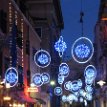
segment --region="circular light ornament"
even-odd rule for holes
[[[83,97],[80,97],[79,101],[82,103],[84,101]]]
[[[93,93],[93,88],[89,85],[88,84],[85,88],[86,92],[87,92],[91,94]]]
[[[41,77],[43,81],[43,84],[49,83],[50,79],[50,75],[47,73],[45,72],[41,74]]]
[[[17,70],[13,67],[11,67],[7,69],[5,75],[5,79],[6,83],[9,83],[11,88],[12,87],[13,87],[17,84],[18,80],[18,74]]]
[[[66,43],[63,41],[63,37],[61,35],[59,39],[57,42],[56,41],[54,47],[57,52],[58,52],[60,57],[62,57],[64,52],[65,52],[65,51],[67,47]]]
[[[67,77],[69,74],[69,70],[70,72],[69,67],[66,63],[61,63],[59,67],[59,74],[64,75],[62,76]]]
[[[80,88],[78,84],[78,81],[74,80],[76,81],[71,82],[71,90],[72,92],[76,92],[79,91]]]
[[[92,94],[88,93],[86,93],[85,98],[89,101],[93,100],[92,99]]]
[[[67,99],[66,95],[63,95],[62,97],[62,101],[65,102],[67,101]]]
[[[64,76],[62,75],[58,75],[58,82],[59,84],[63,84],[64,78]]]
[[[43,81],[40,73],[36,73],[32,78],[32,82],[36,85],[34,86],[40,87],[43,83]]]
[[[72,46],[71,53],[74,60],[79,63],[87,63],[92,57],[94,52],[94,48],[92,43],[91,40],[85,37],[81,37],[77,39]]]
[[[71,90],[71,85],[72,85],[71,81],[67,81],[69,82],[65,82],[64,87],[66,90]]]
[[[97,72],[96,68],[92,65],[88,65],[85,69],[84,74],[85,78],[91,79],[95,79],[97,74]]]
[[[56,87],[54,90],[54,94],[58,96],[62,95],[62,88],[60,87]]]
[[[79,92],[80,96],[85,97],[86,93],[83,89],[80,89]]]
[[[90,87],[93,83],[94,79],[92,78],[86,78],[85,76],[85,81],[86,85],[90,85]]]
[[[78,79],[77,83],[79,87],[80,88],[81,88],[83,84],[81,79]]]
[[[50,54],[45,50],[40,50],[36,52],[34,56],[34,61],[36,64],[38,66],[42,68],[44,68],[48,66],[50,64],[51,60]]]

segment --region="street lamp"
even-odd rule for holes
[[[56,84],[54,80],[51,80],[50,83],[51,86],[54,86]]]
[[[97,84],[98,84],[102,87],[106,82],[102,80],[98,81]]]

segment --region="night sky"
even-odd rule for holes
[[[68,56],[68,58],[71,58],[71,47],[73,43],[77,38],[81,37],[81,24],[79,22],[80,18],[81,4],[81,0],[65,0],[61,0],[61,4],[62,12],[64,23],[64,28],[61,33],[62,37],[63,35],[64,40],[67,44],[67,48],[65,56]],[[83,1],[82,5],[83,4],[82,8],[83,8],[84,15],[83,19],[84,23],[84,27],[83,32],[85,37],[87,37],[93,41],[94,39],[94,27],[97,21],[98,17],[99,8],[100,0],[82,0]]]

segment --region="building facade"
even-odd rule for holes
[[[36,73],[48,72],[51,76],[51,79],[55,80],[57,77],[58,68],[55,66],[58,66],[60,62],[60,58],[58,57],[58,53],[55,51],[54,46],[55,41],[59,38],[61,29],[63,28],[63,21],[60,4],[60,0],[30,0],[1,0],[0,5],[0,48],[1,46],[0,53],[0,78],[2,82],[4,78],[6,71],[10,66],[11,68],[14,61],[15,63],[15,67],[17,70],[19,79],[18,80],[18,84],[14,87],[9,89],[8,94],[12,97],[11,101],[6,103],[3,99],[4,93],[3,89],[7,90],[5,87],[1,88],[3,90],[0,92],[0,96],[1,100],[0,103],[1,107],[4,105],[5,106],[9,106],[9,102],[11,104],[15,103],[19,104],[19,103],[23,104],[27,107],[33,106],[38,107],[59,107],[60,103],[60,99],[55,96],[52,90],[52,96],[50,99],[50,89],[54,90],[53,89],[49,84],[43,86],[39,88],[38,87],[38,92],[34,93],[28,93],[27,90],[30,87],[32,76]],[[47,67],[43,69],[42,69],[35,64],[34,59],[34,55],[39,49],[43,49],[49,52],[51,56],[51,64]],[[12,35],[12,31],[13,31],[16,30],[15,34]],[[14,41],[13,40],[12,42],[13,38],[15,38]],[[11,47],[13,46],[14,48]],[[14,57],[15,59],[12,58]],[[12,92],[14,91],[15,93]]]
[[[95,55],[94,60],[97,70],[97,75],[95,87],[96,87],[96,93],[95,98],[94,107],[107,107],[107,84],[104,84],[105,85],[101,87],[99,86],[98,86],[97,82],[101,80],[105,81],[107,83],[107,1],[105,0],[101,0],[100,3],[99,13],[98,20],[95,27],[95,42],[94,40],[95,44]]]

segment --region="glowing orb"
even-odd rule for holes
[[[64,52],[65,51],[67,47],[65,42],[63,41],[63,37],[61,35],[59,39],[57,42],[56,41],[54,47],[57,52],[58,52],[60,57],[62,57]]]
[[[5,79],[6,83],[10,83],[10,87],[13,87],[17,84],[18,80],[18,74],[17,70],[13,67],[11,67],[7,69],[5,75]]]
[[[88,84],[85,88],[86,92],[87,92],[92,94],[93,92],[93,88],[89,85]]]
[[[36,84],[35,85],[35,86],[40,87],[43,83],[43,81],[40,73],[36,73],[32,78],[32,83]]]
[[[59,67],[59,74],[60,74],[66,77],[69,75],[69,70],[70,72],[69,67],[66,63],[61,63]]]
[[[36,52],[34,56],[34,61],[36,64],[38,66],[42,68],[44,68],[48,66],[50,64],[51,60],[50,54],[46,51],[44,50],[40,50]]]
[[[58,96],[62,95],[62,88],[60,87],[56,87],[54,90],[54,94]]]
[[[96,68],[92,65],[88,65],[85,69],[84,74],[85,77],[91,79],[91,78],[95,79],[96,78],[97,72]]]
[[[63,95],[62,97],[62,101],[65,102],[67,101],[67,99],[66,95]]]
[[[63,84],[64,78],[64,76],[62,75],[58,75],[58,82],[59,84]]]
[[[89,39],[85,37],[80,37],[82,38],[77,39],[72,46],[71,52],[72,54],[73,59],[77,62],[80,63],[85,63],[89,61],[92,57],[94,52],[93,44],[92,43],[90,39],[89,41]]]
[[[50,79],[50,78],[49,74],[44,72],[44,73],[41,74],[41,77],[43,81],[43,84],[49,83]]]

